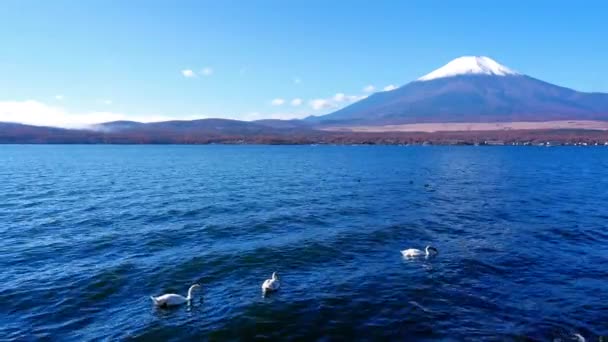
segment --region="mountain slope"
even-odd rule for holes
[[[309,120],[326,124],[341,125],[359,124],[378,125],[421,122],[477,122],[518,121],[545,121],[569,119],[586,120],[608,120],[608,94],[594,93],[585,93],[554,85],[513,71],[486,57],[464,57],[455,60],[415,81],[394,90],[375,94],[331,114],[313,118]]]

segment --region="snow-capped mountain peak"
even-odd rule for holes
[[[455,76],[476,74],[501,76],[512,75],[518,75],[518,73],[500,64],[489,57],[481,56],[464,56],[454,59],[445,65],[418,79],[418,81],[427,81],[435,79]]]

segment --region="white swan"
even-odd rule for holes
[[[574,336],[578,342],[585,342],[586,340],[583,336],[578,333],[576,333],[572,336]]]
[[[418,257],[424,255],[427,257],[438,254],[438,250],[435,248],[431,246],[426,246],[426,247],[424,251],[417,249],[412,248],[400,251],[404,257],[411,258]]]
[[[181,295],[170,293],[155,297],[154,296],[150,296],[156,306],[163,307],[174,306],[181,305],[192,300],[192,294],[195,289],[200,288],[200,284],[194,284],[189,288],[187,298]]]
[[[268,292],[272,292],[278,290],[280,287],[280,282],[276,272],[273,272],[271,278],[264,281],[262,285],[262,290],[264,294]]]

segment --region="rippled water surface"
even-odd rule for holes
[[[308,340],[400,339],[421,340],[511,340],[526,337],[537,340],[575,341],[577,333],[591,341],[608,334],[608,148],[238,146],[0,146],[0,339],[98,340],[103,339],[151,340],[285,338]],[[169,310],[155,309],[149,297],[170,291],[185,294],[190,284],[198,282],[203,287],[193,305]],[[412,247],[422,248],[428,244],[438,247],[439,255],[434,259],[403,260],[399,250]],[[263,299],[259,285],[275,270],[280,274],[283,288],[275,294]]]

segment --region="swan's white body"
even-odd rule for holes
[[[414,248],[403,250],[401,252],[404,257],[411,258],[422,256],[428,257],[430,256],[438,253],[436,249],[435,248],[430,246],[426,246],[425,250],[415,249]]]
[[[267,279],[263,282],[262,287],[262,291],[265,293],[275,291],[279,289],[280,287],[280,282],[276,273],[277,272],[273,272],[271,279]]]
[[[415,257],[424,254],[424,252],[418,249],[410,248],[412,249],[408,249],[401,251],[402,255],[406,257]]]
[[[191,301],[193,296],[192,296],[194,289],[199,288],[201,285],[195,284],[189,288],[187,297],[177,294],[172,293],[166,294],[156,297],[150,296],[156,306],[162,307],[175,306],[181,305]]]

